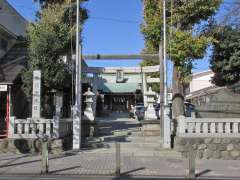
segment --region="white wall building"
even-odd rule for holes
[[[200,73],[195,73],[192,75],[192,79],[189,85],[190,95],[193,92],[198,91],[202,89],[209,88],[209,87],[213,87],[215,85],[211,83],[211,80],[214,74],[211,70],[206,70],[208,71],[198,72]]]

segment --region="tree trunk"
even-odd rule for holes
[[[173,119],[174,119],[179,116],[185,114],[184,111],[184,98],[183,85],[180,81],[180,75],[179,71],[178,71],[176,66],[174,64],[173,73],[173,83],[172,81],[173,87],[173,92],[172,107],[172,111]]]

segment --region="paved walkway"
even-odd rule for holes
[[[70,153],[63,155],[51,155],[49,165],[50,163],[50,174],[57,175],[105,175],[113,175],[115,171],[115,159],[114,154],[98,154],[79,152],[77,153]],[[185,159],[179,159],[159,157],[130,156],[123,154],[121,158],[121,171],[122,175],[129,176],[170,176],[183,177],[187,175],[188,171],[188,161]],[[40,174],[41,169],[41,165],[40,156],[22,155],[2,155],[0,158],[0,175],[13,174]],[[220,177],[240,177],[240,161],[214,160],[197,160],[196,165],[197,172],[198,176],[207,177],[205,176]]]

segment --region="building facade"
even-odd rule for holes
[[[16,42],[18,37],[24,37],[26,36],[26,32],[27,20],[22,16],[5,0],[1,0],[0,3],[0,58],[4,56],[8,50],[10,50]]]
[[[23,101],[19,101],[20,98],[21,100],[24,96],[23,92],[20,90],[21,82],[19,78],[19,74],[25,68],[27,58],[26,54],[27,50],[25,42],[18,40],[23,39],[26,35],[26,27],[28,22],[5,0],[1,0],[0,3],[0,103],[0,136],[4,136],[7,134],[7,130],[6,125],[8,124],[9,118],[12,113],[21,117],[25,112],[24,112],[28,105]],[[18,108],[13,108],[14,105],[18,106]]]
[[[142,91],[143,85],[142,87],[143,78],[142,74],[140,72],[134,73],[127,72],[126,69],[116,69],[115,72],[111,72],[107,71],[103,74],[100,75],[101,79],[101,80],[98,85],[98,92],[103,95],[104,99],[104,109],[115,111],[123,112],[129,110],[131,105],[134,105],[138,103],[143,103],[143,89]]]
[[[135,105],[142,102],[146,108],[147,104],[146,96],[148,89],[148,83],[159,83],[159,78],[152,78],[146,75],[147,73],[159,71],[159,66],[151,66],[149,67],[107,67],[103,68],[99,67],[87,67],[83,68],[83,72],[86,74],[84,78],[83,83],[87,83],[91,86],[94,93],[98,95],[95,99],[93,104],[93,109],[96,109],[96,104],[98,104],[97,108],[101,108],[100,107],[98,102],[101,101],[103,107],[99,110],[101,111],[104,110],[110,112],[114,111],[121,112],[125,112],[129,110],[131,105]]]

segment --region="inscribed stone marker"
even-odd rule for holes
[[[33,89],[32,110],[32,118],[40,118],[41,106],[40,102],[41,98],[40,100],[41,92],[41,71],[39,70],[35,70],[37,71],[33,71]]]

